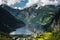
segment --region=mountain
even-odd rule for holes
[[[47,31],[48,29],[52,24],[55,18],[56,14],[58,14],[58,11],[60,7],[60,5],[56,6],[54,5],[50,5],[42,6],[37,9],[36,10],[37,5],[34,5],[28,8],[26,8],[22,10],[20,10],[20,12],[17,16],[17,18],[19,18],[24,21],[26,25],[26,29],[32,31],[32,32],[36,31],[37,32],[43,31]]]
[[[60,5],[57,6],[54,6],[54,5],[46,5],[46,6],[41,6],[41,7],[37,8],[37,5],[34,5],[28,8],[26,8],[22,10],[19,10],[19,9],[14,9],[9,7],[9,6],[6,5],[2,5],[3,8],[12,14],[13,16],[15,16],[18,20],[22,20],[26,25],[25,25],[25,28],[26,30],[25,30],[27,34],[29,30],[30,32],[37,32],[38,33],[38,32],[44,32],[44,31],[47,31],[49,29],[49,31],[51,31],[51,29],[48,28],[53,28],[53,27],[51,27],[52,24],[54,24],[54,20],[55,20],[55,18],[57,17],[56,15],[57,15],[60,8]],[[4,6],[4,7],[3,6]],[[37,8],[37,9],[36,9]],[[12,13],[13,13],[13,14]],[[56,16],[56,17],[55,16]]]
[[[15,17],[8,11],[1,6],[0,7],[0,32],[3,32],[8,34],[13,31],[14,31],[18,28],[25,26],[25,23],[22,21],[15,18],[17,17]],[[9,8],[8,6],[7,8]],[[6,6],[5,5],[5,7],[6,7]]]
[[[17,11],[17,10],[12,8],[5,4],[3,4],[0,6],[6,10],[11,13],[11,15],[15,16],[15,14],[16,16],[19,11]]]

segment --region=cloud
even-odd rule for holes
[[[43,4],[48,5],[58,5],[58,1],[56,0],[46,0],[41,2],[43,2]]]
[[[29,7],[35,5],[33,4],[37,4],[39,6],[37,7],[48,5],[60,5],[60,0],[29,0],[25,7]]]
[[[13,5],[17,3],[20,3],[22,1],[20,0],[7,0],[7,4],[9,5]]]
[[[39,5],[38,6],[37,8],[41,6],[50,5],[56,5],[60,4],[60,0],[28,0],[28,2],[26,3],[24,8],[32,6],[35,4]],[[25,0],[0,0],[0,6],[2,4],[6,4],[10,6],[13,6],[14,8],[14,5],[19,4],[22,2],[20,1],[27,1]],[[17,9],[22,9],[20,7]],[[21,5],[22,5],[23,4],[21,4]],[[16,6],[16,8],[17,8],[17,7]]]
[[[3,3],[3,2],[4,1],[0,0],[0,5]]]
[[[27,4],[26,2],[26,7],[29,7],[37,3],[39,1],[37,0],[28,0]]]
[[[2,4],[6,4],[10,6],[16,4],[16,3],[20,3],[22,1],[20,0],[0,0],[0,6]]]

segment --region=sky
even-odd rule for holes
[[[59,5],[60,4],[60,0],[0,0],[0,6],[2,4],[6,4],[13,7],[14,8],[18,8],[19,9],[29,7],[35,4],[39,5],[38,6],[38,7],[46,5],[51,5],[49,4],[55,5]]]
[[[39,5],[37,7],[38,9],[40,6],[51,5],[57,5],[55,6],[60,5],[60,0],[0,0],[0,5],[3,4],[5,4],[13,8],[20,9],[30,7],[34,5],[35,4]],[[12,34],[17,34],[15,33],[19,34],[20,33],[21,34],[25,32],[25,28],[21,28],[19,29],[15,29],[17,30],[11,33]],[[29,32],[31,33],[30,30]]]

